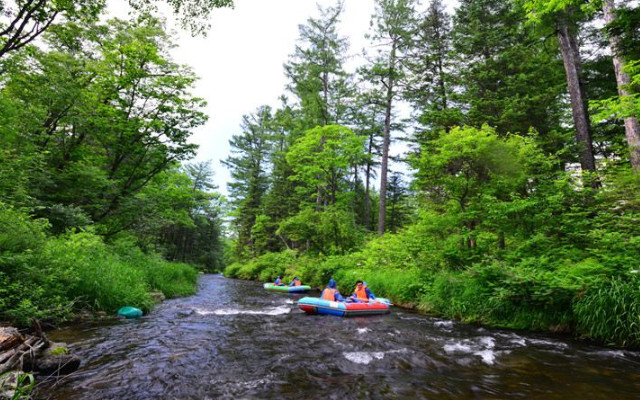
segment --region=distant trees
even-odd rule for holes
[[[189,166],[190,175],[177,171],[177,166],[194,155],[196,146],[187,141],[193,130],[208,119],[202,111],[204,101],[190,94],[196,78],[191,70],[172,61],[169,52],[171,41],[160,21],[150,16],[142,16],[134,21],[111,20],[105,23],[77,21],[50,27],[45,35],[47,49],[32,47],[29,52],[18,53],[6,63],[0,93],[3,122],[0,129],[6,177],[19,171],[20,178],[5,189],[16,192],[2,199],[50,222],[52,233],[58,234],[77,229],[91,229],[110,239],[122,234],[134,233],[142,246],[158,250],[171,259],[202,263],[211,268],[221,268],[220,215],[208,194],[213,189],[207,182],[214,172],[204,167]],[[175,241],[166,236],[170,225],[194,228],[197,224],[211,239],[211,247],[218,255],[216,260],[198,255],[195,247],[185,243],[200,240],[181,235],[182,244],[174,244],[178,250],[169,250],[159,242]]]
[[[246,178],[235,175],[230,187],[236,199],[259,198],[249,209],[239,203],[234,218],[238,240],[252,249],[236,256],[253,256],[288,249],[324,256],[348,253],[359,247],[365,232],[400,233],[405,229],[426,229],[445,238],[449,265],[463,266],[489,255],[498,257],[519,241],[525,241],[542,222],[535,216],[544,214],[553,221],[565,206],[575,200],[572,185],[583,195],[585,208],[595,199],[590,191],[600,186],[583,175],[565,175],[579,164],[584,172],[594,172],[597,160],[602,160],[600,175],[630,157],[620,150],[622,126],[615,119],[634,114],[629,105],[637,92],[633,78],[637,73],[629,40],[637,33],[630,17],[624,27],[609,23],[608,36],[619,38],[621,53],[631,58],[627,67],[631,83],[621,85],[628,91],[624,106],[614,94],[613,72],[601,69],[608,61],[603,33],[591,28],[590,46],[596,48],[588,63],[581,67],[581,43],[588,29],[583,23],[594,15],[570,2],[463,0],[451,14],[441,0],[433,0],[423,8],[413,1],[379,0],[371,20],[370,49],[354,78],[344,70],[346,43],[337,33],[343,4],[323,10],[300,29],[300,41],[285,67],[291,95],[279,109],[271,110],[264,144],[251,148],[232,141],[239,157],[249,159],[260,147],[260,189],[252,195]],[[390,146],[407,138],[393,138],[394,134],[406,129],[410,150],[393,161],[410,165],[413,175],[390,174]],[[590,119],[585,94],[601,100],[593,104],[607,123],[594,124]],[[541,24],[531,24],[526,14],[539,16]],[[399,119],[399,110],[412,117]],[[557,234],[550,226],[546,234]],[[377,190],[372,183],[377,174]]]

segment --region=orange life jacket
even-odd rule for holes
[[[300,280],[296,280],[294,283],[294,286],[301,286],[301,282]]]
[[[364,286],[359,287],[357,286],[355,287],[354,293],[358,299],[368,301],[369,299]]]
[[[335,294],[337,291],[336,289],[326,288],[325,288],[322,294],[322,299],[330,301],[335,301]]]

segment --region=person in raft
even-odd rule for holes
[[[328,285],[323,291],[321,294],[321,299],[331,301],[337,301],[344,302],[345,300],[342,295],[338,292],[337,288],[336,283],[333,279],[330,279]]]
[[[376,298],[374,294],[372,292],[368,287],[368,283],[363,281],[363,287],[364,287],[366,292],[371,300],[375,300]]]
[[[375,297],[371,291],[367,286],[365,282],[358,280],[355,287],[354,292],[350,298],[355,302],[361,302],[365,303],[375,299]]]
[[[277,276],[276,281],[275,279],[274,285],[279,286],[284,286],[284,282],[283,284],[280,276]]]
[[[290,287],[293,286],[301,286],[302,284],[299,278],[298,277],[294,277],[294,278],[289,285]]]

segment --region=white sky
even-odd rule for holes
[[[317,4],[326,7],[335,5],[337,0],[234,0],[234,9],[218,9],[213,11],[212,26],[206,37],[191,37],[186,31],[179,32],[178,47],[173,50],[174,61],[191,66],[199,79],[193,94],[209,102],[205,111],[210,117],[209,121],[195,131],[190,141],[199,145],[197,161],[211,160],[216,182],[221,193],[226,194],[230,174],[220,162],[230,155],[229,141],[233,135],[241,133],[240,125],[243,115],[253,113],[260,105],[271,105],[274,109],[280,106],[279,96],[285,93],[286,80],[283,65],[294,51],[299,34],[299,25],[306,24],[308,17],[319,18]],[[350,45],[349,54],[354,55],[351,65],[357,65],[362,49],[369,43],[363,36],[368,32],[370,18],[374,11],[374,0],[345,0],[339,31],[340,35],[348,38]],[[121,17],[126,16],[123,0],[110,2],[110,14]],[[445,0],[447,4],[456,0]]]

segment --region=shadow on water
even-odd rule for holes
[[[45,382],[39,386],[39,397],[54,399],[370,399],[638,399],[640,391],[640,353],[605,349],[553,337],[483,329],[396,309],[388,315],[347,319],[329,316],[309,316],[300,311],[295,302],[299,297],[265,292],[260,283],[230,280],[218,275],[201,276],[198,295],[166,301],[153,312],[139,320],[115,321],[70,327],[50,333],[51,340],[68,342],[72,352],[84,358],[82,369],[62,380]]]

